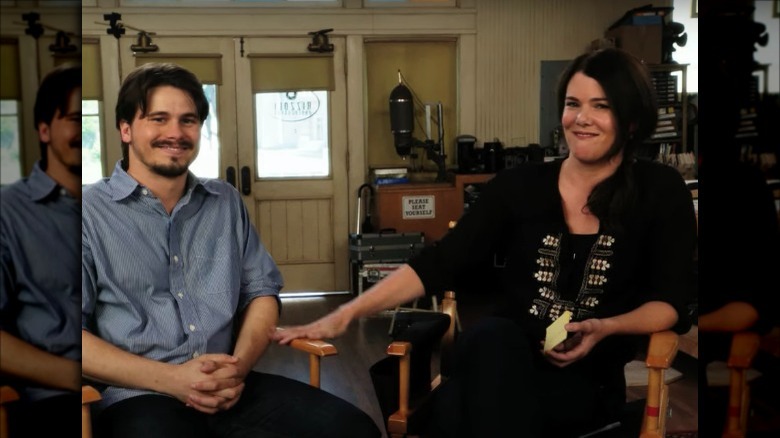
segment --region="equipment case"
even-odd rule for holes
[[[422,232],[396,233],[380,233],[349,234],[349,240],[350,260],[353,262],[381,261],[386,262],[397,261],[404,262],[421,250],[424,245],[424,237]]]

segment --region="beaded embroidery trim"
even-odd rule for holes
[[[599,298],[603,293],[603,286],[609,282],[608,274],[611,267],[610,259],[613,254],[612,248],[615,242],[615,237],[608,235],[599,235],[594,245],[589,252],[585,267],[582,284],[576,300],[572,301],[561,299],[557,291],[557,279],[560,272],[560,249],[561,233],[556,236],[546,235],[542,240],[542,245],[537,251],[540,255],[536,262],[538,268],[533,274],[535,280],[541,284],[538,290],[538,296],[534,298],[528,312],[542,319],[553,321],[557,319],[563,311],[568,310],[572,312],[576,320],[586,319],[592,315],[600,302]]]

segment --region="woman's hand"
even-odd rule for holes
[[[543,352],[547,360],[554,365],[560,367],[565,367],[587,356],[594,346],[604,338],[607,334],[604,326],[604,322],[600,319],[588,319],[588,320],[566,324],[565,329],[569,332],[573,332],[574,335],[547,352]]]
[[[287,344],[291,341],[299,338],[322,339],[331,339],[340,336],[346,331],[351,319],[341,307],[333,312],[310,324],[285,328],[279,327],[269,334],[271,339],[281,344]]]

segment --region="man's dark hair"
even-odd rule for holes
[[[122,121],[132,123],[138,110],[141,118],[146,116],[149,98],[152,90],[160,86],[171,86],[186,92],[194,101],[198,117],[202,125],[208,115],[209,105],[202,88],[202,84],[192,72],[178,65],[171,63],[148,63],[137,68],[126,77],[119,92],[116,108],[116,126],[118,130]],[[122,142],[122,150],[123,156],[122,167],[127,171],[128,165],[128,143]]]
[[[583,54],[576,58],[563,73],[559,82],[557,96],[560,115],[564,110],[567,87],[572,77],[579,72],[597,81],[604,91],[616,122],[616,134],[615,141],[608,152],[609,159],[623,151],[623,161],[615,173],[597,185],[590,194],[587,205],[588,209],[610,228],[617,232],[620,228],[622,216],[630,211],[635,199],[635,193],[631,168],[637,150],[654,131],[657,124],[657,104],[652,80],[648,69],[638,58],[620,49],[614,48],[606,48]]]
[[[79,64],[64,64],[57,67],[46,75],[38,88],[34,108],[34,127],[37,132],[39,124],[43,123],[49,126],[58,110],[61,118],[67,114],[71,93],[82,85],[82,70]],[[40,141],[40,148],[41,155],[40,166],[43,171],[47,169],[47,143]]]

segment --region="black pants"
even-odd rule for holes
[[[80,394],[74,393],[51,397],[37,402],[18,401],[7,404],[8,414],[9,437],[13,438],[36,437],[49,437],[76,438],[81,436],[81,413]]]
[[[500,318],[486,318],[461,335],[457,342],[455,367],[452,378],[445,382],[435,394],[433,402],[433,412],[429,432],[430,436],[453,437],[493,437],[506,436],[529,437],[562,437],[586,432],[605,415],[605,392],[616,395],[620,403],[625,400],[625,383],[606,390],[602,380],[593,377],[603,373],[587,360],[578,362],[564,368],[558,368],[545,361],[538,352],[542,345],[532,345],[525,331],[511,320]],[[618,378],[623,379],[621,366]]]
[[[344,400],[324,391],[285,377],[269,374],[253,372],[246,377],[246,385],[239,401],[234,407],[226,411],[211,415],[202,413],[187,407],[175,398],[161,395],[146,395],[134,397],[111,405],[96,418],[96,438],[203,438],[318,437],[380,437],[380,431],[368,415]]]

